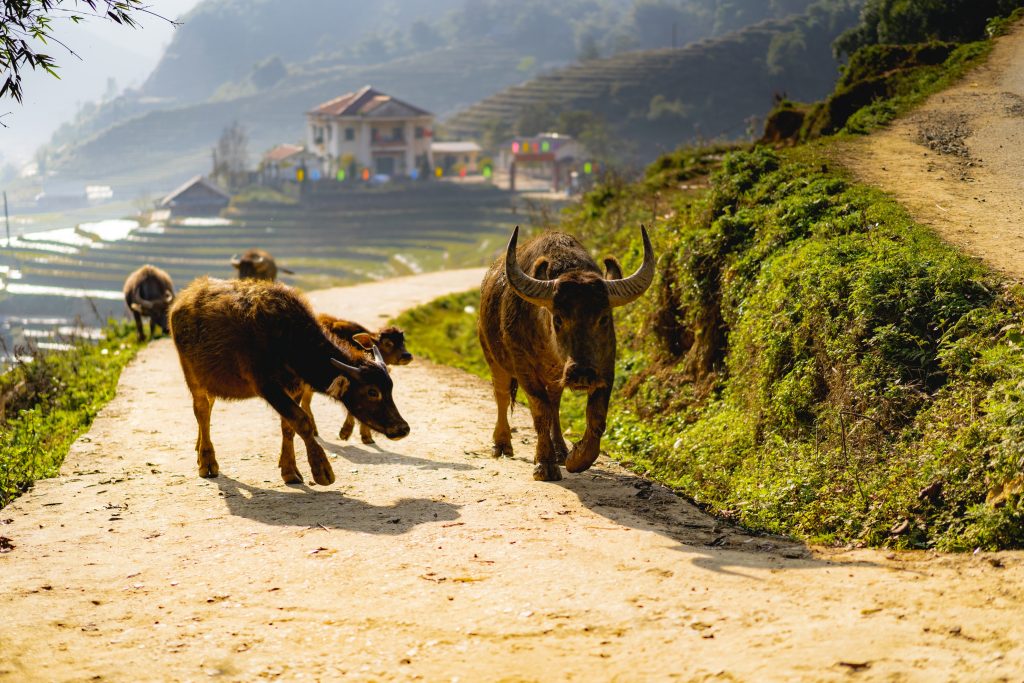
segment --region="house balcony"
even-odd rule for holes
[[[407,146],[407,142],[404,138],[386,137],[380,136],[371,139],[371,148],[377,149],[382,148],[392,149],[399,148],[403,148]]]

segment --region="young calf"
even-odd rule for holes
[[[351,413],[390,439],[401,439],[411,431],[392,400],[392,383],[380,352],[373,348],[372,357],[349,346],[336,344],[318,323],[304,297],[286,285],[258,280],[219,280],[201,277],[182,292],[171,310],[171,330],[187,384],[193,396],[193,406],[200,430],[196,446],[200,477],[216,477],[219,469],[210,437],[210,417],[215,398],[240,399],[262,396],[281,416],[282,443],[279,465],[285,483],[299,483],[303,480],[296,466],[293,439],[297,432],[305,444],[309,463],[315,482],[324,486],[336,480],[328,459],[315,438],[315,424],[297,402],[306,386],[342,402]]]
[[[400,328],[389,326],[374,334],[358,323],[337,318],[327,314],[320,314],[316,318],[323,328],[335,337],[335,341],[367,350],[377,346],[386,365],[407,365],[413,360],[412,354],[406,349],[404,333]],[[343,440],[349,439],[354,429],[355,419],[350,410],[339,432],[339,438]],[[361,421],[360,428],[361,441],[366,445],[374,442],[371,428]],[[311,407],[312,391],[307,388],[303,394],[301,405],[312,418]]]
[[[236,254],[231,257],[231,265],[238,271],[239,279],[259,279],[272,281],[276,280],[278,271],[288,274],[295,274],[291,270],[277,266],[276,261],[270,253],[264,250],[253,248],[240,255]]]
[[[126,279],[123,288],[126,304],[133,314],[136,324],[138,341],[144,341],[142,316],[149,317],[150,339],[155,338],[157,326],[165,332],[168,330],[167,316],[168,310],[174,298],[173,282],[168,274],[160,268],[150,265],[145,265],[132,272]]]

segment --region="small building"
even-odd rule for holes
[[[215,216],[228,206],[231,196],[211,182],[201,176],[197,175],[183,184],[165,197],[158,204],[158,208],[168,210],[171,216]]]
[[[435,165],[443,169],[444,175],[450,175],[457,170],[465,169],[467,173],[474,174],[479,172],[479,159],[482,149],[476,142],[468,141],[452,141],[448,142],[435,142],[430,145]]]
[[[572,179],[581,175],[591,175],[593,166],[589,153],[583,145],[570,136],[556,133],[545,133],[535,136],[514,138],[501,147],[498,156],[498,167],[509,176],[510,189],[515,190],[517,173],[544,180],[550,182],[552,191],[558,192],[568,188],[572,189]]]
[[[307,113],[307,147],[320,161],[320,173],[332,177],[341,174],[356,174],[416,177],[431,170],[434,164],[430,144],[433,133],[434,117],[431,113],[367,86],[362,89],[327,101]]]
[[[280,144],[268,151],[262,158],[259,171],[261,181],[266,184],[272,184],[284,181],[294,181],[300,179],[297,174],[299,169],[307,169],[312,166],[318,166],[320,161],[303,146],[292,144]]]

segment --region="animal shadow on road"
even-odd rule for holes
[[[459,505],[420,498],[400,499],[391,505],[377,506],[347,496],[341,491],[328,489],[315,491],[304,484],[292,486],[285,490],[256,487],[221,474],[214,480],[223,495],[230,514],[270,525],[305,527],[320,526],[380,535],[400,535],[423,523],[456,520],[459,516]]]
[[[656,532],[678,543],[677,550],[691,554],[704,554],[691,560],[695,565],[717,573],[743,575],[729,568],[808,569],[823,566],[874,565],[864,561],[835,561],[815,557],[806,545],[793,539],[775,535],[759,535],[706,513],[665,487],[619,469],[600,467],[579,475],[569,475],[558,484],[575,493],[588,509],[626,527]]]
[[[440,470],[445,469],[461,471],[477,469],[467,463],[438,461],[400,454],[385,450],[377,444],[367,446],[368,450],[353,446],[344,446],[331,443],[319,438],[319,442],[325,450],[333,455],[339,456],[354,464],[369,465],[390,464],[417,468],[423,470]]]

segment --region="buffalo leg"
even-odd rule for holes
[[[508,420],[509,410],[512,401],[511,390],[512,377],[495,365],[491,364],[493,390],[497,411],[497,420],[493,435],[492,456],[496,458],[504,456],[513,457],[513,448],[511,440],[511,428]]]
[[[348,440],[351,436],[353,432],[355,424],[355,419],[351,412],[348,412],[345,420],[339,431],[339,438],[342,440]]]
[[[560,402],[562,395],[562,390],[557,390],[549,393],[549,399],[553,408],[552,413],[552,423],[550,432],[550,436],[557,463],[561,465],[565,463],[569,452],[562,430],[560,419]]]
[[[282,478],[286,484],[301,484],[303,479],[297,468],[295,457],[294,444],[295,431],[287,419],[282,416],[281,421],[282,440],[281,453],[279,460],[279,466]]]
[[[145,340],[144,330],[142,321],[142,317],[138,311],[132,310],[137,330],[137,339],[140,343]]]
[[[210,436],[210,421],[214,399],[204,392],[193,390],[193,405],[194,413],[198,423],[199,433],[196,446],[199,477],[210,478],[217,477],[219,473],[219,468]]]
[[[301,397],[300,405],[309,417],[312,423],[314,434],[318,435],[318,429],[316,425],[315,418],[311,409],[311,403],[313,395],[313,392],[311,388],[307,386],[303,390]]]
[[[157,325],[152,318],[150,318],[149,325],[149,335],[151,340],[157,339],[156,328],[157,330]]]
[[[562,477],[551,438],[552,420],[552,407],[546,391],[539,387],[524,387],[529,398],[529,403],[537,438],[535,457],[534,479],[540,481],[559,481]]]
[[[588,398],[586,414],[587,426],[582,439],[575,444],[566,462],[566,468],[569,472],[576,473],[582,472],[588,469],[598,457],[600,448],[600,442],[606,427],[606,422],[610,393],[610,380],[604,388],[593,391]]]
[[[262,396],[289,424],[292,430],[300,436],[305,443],[309,465],[315,482],[321,485],[328,485],[334,482],[335,478],[330,464],[323,449],[316,441],[312,421],[304,410],[278,385],[269,383],[262,386],[260,392]],[[282,460],[286,454],[282,452]]]
[[[362,443],[367,444],[371,444],[375,443],[372,431],[368,426],[361,422],[360,423],[360,434]]]

